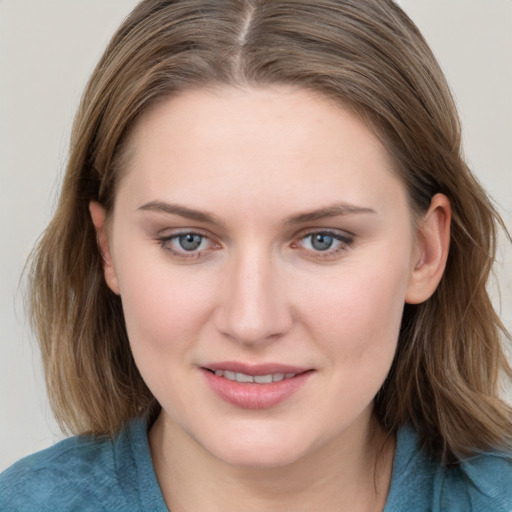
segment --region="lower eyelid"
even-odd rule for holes
[[[304,252],[306,257],[321,260],[326,260],[337,257],[343,252],[349,249],[354,240],[354,236],[343,235],[336,232],[325,230],[317,230],[305,234],[297,239],[297,242],[294,242],[293,246]],[[316,250],[313,248],[305,248],[301,243],[304,239],[319,234],[328,235],[333,237],[338,242],[334,247],[323,250]]]
[[[173,256],[183,259],[193,259],[201,257],[207,251],[221,248],[221,244],[213,240],[208,236],[202,233],[195,231],[182,231],[158,237],[155,240],[161,248],[168,252]],[[315,230],[302,235],[293,242],[291,246],[309,253],[316,258],[328,258],[348,249],[354,241],[355,237],[327,230]],[[322,251],[303,247],[301,243],[304,239],[319,234],[331,236],[339,243],[333,248],[329,248]],[[208,243],[206,248],[189,251],[172,247],[178,238],[190,234],[200,236],[202,239],[201,245],[205,239]],[[171,246],[173,240],[175,241]]]
[[[197,231],[181,231],[162,236],[156,238],[156,241],[163,250],[167,252],[173,257],[186,260],[186,259],[190,260],[197,259],[203,256],[206,252],[220,248],[220,244],[207,235]],[[205,247],[190,251],[177,247],[179,246],[174,247],[177,243],[176,241],[179,237],[187,235],[196,235],[202,238],[201,245],[203,245],[205,240],[207,243]]]

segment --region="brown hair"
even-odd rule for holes
[[[317,91],[353,109],[364,118],[386,146],[407,189],[414,216],[426,211],[434,194],[441,192],[448,196],[453,212],[450,252],[446,271],[435,294],[423,304],[405,306],[397,353],[388,377],[375,400],[375,416],[389,433],[408,422],[418,431],[424,447],[447,461],[488,448],[510,449],[512,437],[511,410],[498,396],[501,371],[512,376],[499,339],[510,340],[489,299],[485,286],[495,257],[497,229],[504,224],[462,158],[459,121],[451,94],[436,60],[413,22],[390,0],[144,0],[131,13],[114,36],[88,83],[73,128],[69,161],[58,208],[33,256],[30,306],[33,322],[39,337],[51,405],[61,425],[76,433],[114,434],[129,417],[157,412],[159,406],[141,378],[130,351],[120,299],[104,283],[101,258],[88,208],[90,200],[98,200],[110,211],[123,163],[127,134],[142,111],[180,90],[212,84],[259,85],[286,83]]]

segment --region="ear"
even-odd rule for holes
[[[115,270],[112,260],[111,253],[109,247],[108,234],[106,224],[106,212],[105,208],[95,201],[91,201],[89,204],[90,213],[96,232],[98,247],[102,257],[104,276],[107,284],[112,291],[117,294],[120,294],[117,276]]]
[[[420,222],[416,232],[417,246],[407,289],[405,301],[410,304],[418,304],[424,302],[433,294],[441,279],[446,266],[450,240],[451,209],[449,200],[444,194],[436,194],[432,199],[429,209]]]

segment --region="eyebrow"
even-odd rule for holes
[[[218,226],[223,226],[224,222],[216,216],[207,212],[190,208],[182,205],[160,201],[151,201],[138,208],[138,210],[147,211],[151,211],[180,216],[191,220]]]
[[[358,206],[347,203],[336,203],[329,206],[307,212],[296,214],[289,217],[284,221],[284,225],[291,225],[309,222],[337,216],[344,216],[358,214],[376,214],[377,212],[371,208]],[[147,211],[151,211],[180,216],[195,221],[223,227],[225,224],[219,217],[207,212],[190,208],[182,205],[160,201],[151,201],[138,208],[138,210]]]
[[[326,207],[291,216],[285,220],[285,225],[290,225],[310,222],[326,218],[359,214],[374,214],[378,213],[372,208],[358,206],[347,203],[336,203]]]

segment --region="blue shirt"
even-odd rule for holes
[[[168,512],[152,464],[145,421],[133,420],[124,427],[115,439],[78,436],[64,440],[52,447],[23,459],[12,466],[0,475],[0,508],[1,512],[112,511],[156,511]],[[384,512],[512,512],[512,455],[484,454],[466,460],[456,467],[446,468],[418,448],[416,433],[409,428],[402,428],[398,433],[391,487]]]

